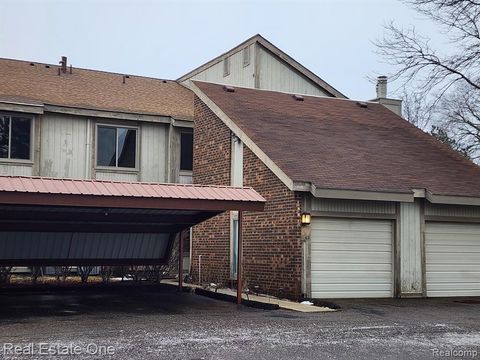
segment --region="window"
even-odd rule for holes
[[[193,171],[193,132],[180,132],[181,139],[180,140],[181,145],[180,154],[180,170]]]
[[[137,129],[123,127],[101,126],[98,126],[97,137],[97,166],[119,167],[128,168],[136,168]]]
[[[3,115],[5,116],[0,116],[0,158],[7,159],[13,159],[30,160],[31,156],[31,129],[32,119],[27,117]]]
[[[247,67],[250,63],[250,48],[249,46],[243,49],[243,67]]]
[[[230,73],[230,59],[229,57],[225,57],[223,61],[223,76],[225,77],[229,75]]]

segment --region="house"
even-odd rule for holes
[[[250,289],[297,298],[303,296],[317,298],[473,296],[480,296],[480,168],[409,123],[381,104],[322,96],[312,96],[191,81],[189,86],[195,92],[195,117],[193,181],[197,184],[240,185],[253,187],[267,200],[265,212],[243,214],[243,239],[244,279]],[[198,280],[198,260],[201,256],[201,282],[210,281],[225,283],[236,280],[237,212],[231,212],[211,219],[193,228],[192,275]]]
[[[56,65],[0,58],[0,181],[0,221],[12,244],[22,240],[28,249],[63,249],[59,246],[39,247],[54,238],[62,244],[59,233],[78,242],[88,238],[89,250],[96,256],[118,238],[147,257],[131,262],[155,262],[159,252],[148,251],[156,234],[163,234],[162,262],[173,241],[172,236],[204,220],[180,244],[187,255],[182,269],[190,269],[195,281],[225,283],[237,282],[239,229],[243,228],[243,255],[245,287],[297,299],[302,296],[322,298],[480,295],[480,179],[479,168],[398,117],[402,102],[386,97],[386,78],[379,79],[376,100],[361,103],[350,99],[258,34],[229,51],[174,81],[70,67],[65,57]],[[262,197],[248,189],[237,194],[231,187],[253,187]],[[77,257],[97,266],[103,260]],[[26,180],[18,176],[38,176],[49,179]],[[263,207],[263,197],[267,200],[264,213],[249,212]],[[32,241],[22,232],[41,234]],[[8,252],[0,249],[0,260]],[[98,232],[97,241],[90,238]]]

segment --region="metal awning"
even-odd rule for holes
[[[251,188],[245,187],[214,186],[181,184],[163,184],[153,183],[63,179],[36,177],[8,176],[0,176],[0,204],[65,206],[78,207],[127,208],[138,209],[165,209],[211,211],[244,210],[255,211],[263,210],[265,199]]]
[[[142,265],[161,264],[166,262],[175,237],[181,232],[199,223],[226,211],[263,211],[265,199],[251,188],[239,187],[169,184],[62,179],[14,176],[0,176],[0,265],[28,266],[33,265]]]

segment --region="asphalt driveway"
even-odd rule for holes
[[[281,310],[269,311],[250,308],[186,293],[180,294],[172,290],[130,286],[122,288],[37,292],[0,292],[0,358],[13,359],[40,359],[101,358],[124,359],[362,359],[414,359],[453,358],[480,358],[480,316],[480,301],[454,299],[339,301],[343,309],[339,312],[306,314]],[[14,354],[15,350],[24,354]]]

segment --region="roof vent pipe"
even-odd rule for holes
[[[387,76],[378,76],[377,81],[376,89],[377,97],[378,99],[387,98],[387,83],[388,79]]]
[[[66,56],[62,56],[61,61],[59,63],[61,66],[61,72],[65,74],[67,71],[67,58]]]

